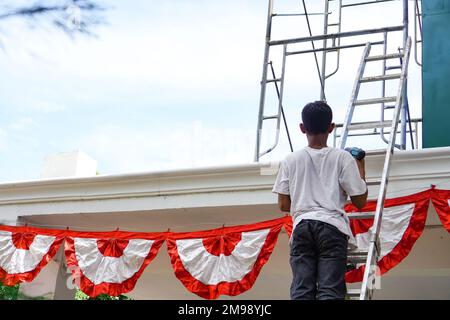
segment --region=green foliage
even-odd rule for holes
[[[18,299],[19,291],[19,285],[11,286],[6,286],[0,283],[0,300],[16,300]]]
[[[46,297],[29,297],[19,292],[19,284],[14,286],[6,286],[0,283],[0,300],[46,300]],[[100,295],[95,298],[91,298],[80,290],[77,290],[75,296],[75,300],[132,300],[131,298],[125,295],[121,295],[117,297],[111,296],[104,294]]]
[[[20,292],[19,291],[19,287],[20,285],[18,284],[14,286],[7,286],[0,283],[0,300],[46,300],[47,298],[43,296],[34,297],[30,297]]]
[[[75,295],[75,300],[132,300],[131,298],[125,295],[121,295],[117,297],[111,296],[104,294],[102,294],[94,298],[90,298],[88,295],[84,294],[81,290],[77,290],[76,294]]]

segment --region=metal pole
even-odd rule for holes
[[[401,149],[406,150],[406,139],[407,117],[407,80],[405,80],[405,84],[403,90],[402,112],[401,113]],[[408,0],[403,0],[403,28],[404,26],[403,33],[403,50],[405,50],[407,43],[409,34],[408,33],[409,24],[408,9]]]
[[[280,40],[274,40],[269,42],[269,45],[274,46],[287,44],[291,44],[305,42],[317,41],[327,39],[341,38],[348,37],[358,36],[372,34],[388,32],[403,31],[405,27],[402,25],[398,25],[400,26],[384,27],[383,28],[367,29],[354,31],[335,33],[324,35],[310,36],[306,37],[286,39]]]
[[[387,55],[387,32],[385,32],[384,35],[384,40],[383,55]],[[384,120],[385,114],[385,104],[384,101],[381,105],[381,122],[385,121]],[[386,143],[390,142],[385,138],[384,127],[380,128],[380,136],[382,140]],[[383,98],[385,97],[386,89],[386,82],[384,79],[382,82],[382,89],[381,93]],[[386,60],[384,59],[382,63],[382,75],[386,75]]]
[[[265,47],[263,67],[261,86],[260,98],[258,118],[257,129],[257,135],[255,153],[255,163],[259,161],[260,146],[261,140],[261,135],[263,118],[265,98],[266,88],[266,84],[268,68],[269,56],[270,45],[269,45],[271,34],[271,29],[273,9],[273,0],[269,0],[268,9],[267,24],[265,42]]]
[[[322,56],[321,78],[321,87],[320,100],[325,101],[325,90],[326,70],[326,61],[327,51],[323,51]],[[328,19],[329,5],[329,1],[325,0],[324,19],[324,26],[323,30],[325,31],[323,33],[325,36],[328,32]],[[323,48],[327,48],[327,39],[323,39]]]
[[[314,41],[312,40],[311,41],[311,45],[313,49],[316,67],[321,87],[321,93],[322,91],[324,98],[321,100],[326,100],[325,92],[324,91],[324,83],[322,80],[322,75],[321,77],[320,69],[315,46]],[[311,38],[313,37],[312,32],[311,25],[309,19],[308,13],[305,0],[302,0],[302,3],[304,11],[309,34]],[[325,12],[326,15],[329,12]]]

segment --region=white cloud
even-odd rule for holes
[[[189,125],[174,127],[138,129],[127,127],[104,126],[85,136],[76,146],[85,151],[98,161],[100,173],[110,173],[140,171],[154,171],[171,169],[230,164],[235,163],[248,163],[252,161],[254,144],[254,132],[235,128],[223,129],[206,127],[200,122],[194,122]]]
[[[8,147],[8,136],[6,132],[1,127],[0,130],[0,151],[6,151]]]
[[[34,100],[29,102],[27,107],[31,110],[41,112],[45,114],[64,111],[67,110],[67,106],[63,105],[64,104],[59,104],[48,101],[38,100]]]
[[[23,117],[14,121],[9,124],[9,128],[15,130],[20,131],[25,130],[38,125],[31,117]]]

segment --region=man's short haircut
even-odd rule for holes
[[[302,118],[303,124],[307,133],[313,135],[318,134],[327,133],[329,127],[332,121],[332,111],[329,105],[322,101],[314,101],[316,102],[309,103],[303,108],[302,113]]]

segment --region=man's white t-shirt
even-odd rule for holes
[[[272,192],[291,196],[291,214],[293,218],[293,225],[294,229],[299,222],[304,219],[318,220],[332,225],[345,234],[349,236],[349,244],[356,244],[351,231],[348,217],[344,210],[344,206],[349,196],[363,195],[367,189],[365,181],[361,179],[355,159],[345,150],[328,147],[317,149],[307,147],[289,155],[281,163],[277,177]]]

